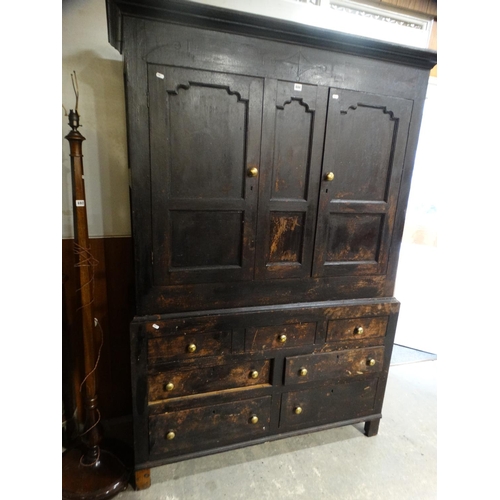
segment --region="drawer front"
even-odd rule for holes
[[[374,409],[378,378],[337,384],[324,385],[310,389],[290,392],[283,394],[280,418],[280,427],[291,428],[306,426],[314,424],[319,425],[327,423],[356,418],[369,415]]]
[[[327,329],[327,342],[331,342],[347,340],[361,340],[367,338],[373,338],[384,337],[386,333],[388,321],[389,317],[371,317],[356,318],[341,320],[329,321]]]
[[[225,330],[217,328],[215,319],[208,317],[197,318],[189,317],[182,319],[159,319],[156,321],[148,321],[144,322],[144,328],[149,337],[157,337],[170,334],[199,333],[213,333],[213,332]]]
[[[335,378],[339,379],[348,378],[369,374],[374,374],[379,372],[383,369],[384,353],[384,347],[371,347],[367,348],[353,349],[306,355],[297,356],[286,358],[285,377],[285,385],[324,380]]]
[[[150,451],[151,455],[162,454],[168,456],[172,454],[185,453],[223,446],[264,436],[269,433],[271,402],[271,396],[264,397],[173,412],[151,417],[149,421]]]
[[[264,350],[277,349],[288,347],[294,347],[314,344],[317,324],[316,322],[307,322],[303,323],[296,323],[268,326],[247,328],[246,333],[246,344],[245,348],[247,352],[264,351]]]
[[[180,360],[208,356],[215,356],[229,354],[231,353],[231,348],[232,336],[231,332],[218,332],[196,333],[186,332],[181,334],[152,338],[148,339],[148,358],[151,362],[155,362],[163,360]]]
[[[178,369],[149,376],[148,383],[149,401],[151,402],[190,395],[199,394],[228,389],[249,387],[264,384],[270,384],[270,371],[271,360],[257,360],[207,367],[188,369]]]

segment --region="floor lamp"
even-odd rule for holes
[[[96,371],[99,356],[96,352],[96,334],[100,326],[94,317],[92,308],[93,294],[93,258],[90,251],[83,174],[83,166],[82,143],[85,139],[79,131],[78,96],[78,88],[75,73],[72,77],[76,98],[75,109],[69,111],[69,124],[71,130],[66,137],[70,145],[71,169],[72,176],[75,252],[77,256],[75,265],[79,271],[80,284],[79,293],[81,302],[80,306],[82,317],[84,367],[86,375],[82,383],[84,390],[85,425],[79,445],[64,452],[62,459],[62,500],[100,500],[110,498],[126,488],[129,474],[126,468],[114,454],[101,448],[100,414],[98,406]]]

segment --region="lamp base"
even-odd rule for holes
[[[62,500],[102,500],[110,498],[116,495],[127,488],[129,473],[126,468],[118,458],[108,451],[101,449],[99,459],[94,465],[90,466],[81,465],[81,459],[84,453],[79,449],[76,448],[65,451],[62,456]]]

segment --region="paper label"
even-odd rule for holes
[[[295,85],[294,83],[294,91],[302,91],[302,84],[300,84],[296,83]]]
[[[159,329],[160,328],[159,325],[155,324],[153,324],[152,327],[156,329]]]
[[[157,72],[156,75],[158,78],[162,79],[166,78],[163,76],[165,75],[159,72]]]
[[[76,206],[79,207],[84,207],[85,205],[85,201],[83,200],[76,200]]]
[[[339,95],[337,94],[332,94],[332,99],[339,99]]]

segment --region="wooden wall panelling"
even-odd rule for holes
[[[103,345],[108,348],[102,352],[106,359],[107,373],[106,379],[102,376],[101,385],[106,388],[108,399],[107,414],[109,418],[131,414],[130,361],[129,325],[135,311],[134,284],[133,251],[132,238],[103,238],[104,246],[105,278],[107,286],[106,303],[106,315],[108,322],[108,342]],[[105,396],[103,392],[101,398]]]
[[[379,0],[379,2],[371,2],[374,3],[379,3],[382,7],[387,6],[393,6],[417,12],[425,13],[437,17],[437,0]]]
[[[81,329],[77,328],[78,322],[75,321],[76,314],[71,314],[71,311],[76,311],[76,307],[73,308],[72,299],[75,295],[67,291],[75,289],[75,284],[68,274],[63,273],[62,282],[62,340],[61,344],[62,352],[62,392],[63,446],[67,446],[78,436],[78,423],[81,418],[79,411],[82,407],[78,392],[80,366],[76,356],[76,352],[82,352],[83,348]],[[69,256],[64,261],[69,262]],[[79,345],[77,346],[78,339],[80,339]]]
[[[78,274],[74,266],[75,262],[73,247],[73,240],[62,240],[62,304],[63,313],[62,336],[62,373],[64,416],[66,420],[76,419],[69,425],[80,423],[83,418],[83,408],[81,394],[78,389],[82,379],[83,365],[83,358],[77,354],[83,353],[83,344],[81,322],[81,316],[78,312],[77,291],[79,284]]]
[[[129,324],[134,314],[133,281],[133,261],[132,238],[91,238],[91,252],[96,262],[94,270],[94,315],[98,320],[104,335],[104,340],[97,370],[99,405],[102,419],[108,419],[131,415]],[[80,385],[84,377],[81,355],[83,348],[80,316],[78,310],[80,306],[78,296],[78,274],[74,266],[75,262],[73,247],[73,240],[65,239],[62,243],[63,301],[65,313],[63,328],[63,384],[65,388],[65,401],[74,400],[77,412],[77,419],[81,424],[84,416]],[[96,346],[100,345],[101,331],[98,325],[95,330]]]

